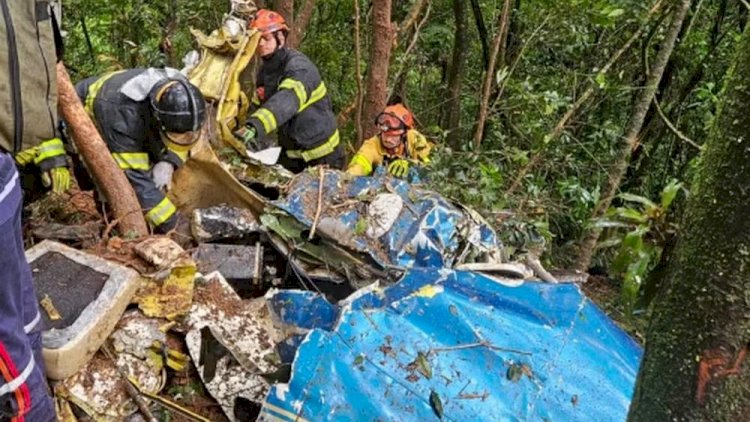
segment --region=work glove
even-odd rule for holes
[[[253,126],[249,125],[245,125],[236,130],[232,132],[234,136],[246,146],[246,148],[253,150],[257,150],[256,139],[257,141],[257,130]]]
[[[39,147],[37,146],[22,151],[16,154],[15,159],[19,166],[23,167],[33,162],[36,157],[38,156],[39,152]]]
[[[404,159],[398,159],[391,162],[388,166],[388,172],[395,177],[401,178],[405,177],[408,173],[410,164],[408,160]]]
[[[15,155],[15,159],[19,166],[23,167],[33,163],[39,167],[41,171],[41,179],[44,186],[52,188],[53,192],[60,194],[65,192],[71,188],[71,175],[69,169],[66,167],[67,163],[64,147],[62,141],[58,138],[54,138],[43,142],[38,145],[19,152]]]
[[[63,193],[69,190],[71,186],[71,174],[67,167],[55,167],[46,172],[42,173],[42,182],[45,187],[51,187],[53,192],[59,194]]]
[[[174,171],[174,165],[166,161],[160,161],[153,166],[152,171],[152,179],[157,189],[161,189],[166,187],[170,184]]]

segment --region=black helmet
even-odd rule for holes
[[[151,105],[163,131],[168,132],[184,133],[199,130],[205,118],[206,110],[204,97],[198,88],[189,82],[181,79],[168,79],[155,85],[151,91]]]

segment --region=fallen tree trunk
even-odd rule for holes
[[[117,221],[121,232],[125,235],[147,236],[148,230],[141,209],[133,189],[123,173],[115,162],[93,123],[83,107],[63,63],[59,62],[57,66],[58,98],[59,111],[69,128],[75,143],[76,147],[84,160],[97,185],[104,195]]]

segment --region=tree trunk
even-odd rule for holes
[[[144,236],[148,235],[147,227],[137,198],[125,175],[115,162],[108,149],[82,105],[63,63],[59,62],[57,67],[58,104],[60,113],[65,120],[71,132],[78,150],[95,180],[107,200],[123,234],[130,235]]]
[[[479,2],[479,0],[471,0],[472,9],[476,24],[482,48],[484,69],[487,70],[489,67],[489,57],[490,55],[488,43],[488,35],[481,9]]]
[[[273,9],[277,12],[283,16],[287,23],[287,25],[292,26],[294,22],[294,0],[273,0]],[[289,28],[293,31],[295,29]]]
[[[391,22],[391,0],[372,0],[372,38],[366,86],[367,95],[364,101],[363,116],[365,124],[364,135],[365,139],[375,135],[377,130],[373,122],[377,116],[385,107],[387,98],[387,87],[389,66],[393,33]]]
[[[291,31],[289,43],[292,48],[297,48],[303,39],[307,27],[312,17],[316,4],[316,0],[305,0],[294,22],[294,26]]]
[[[629,164],[632,149],[637,145],[638,137],[664,71],[675,45],[677,37],[690,5],[690,0],[681,0],[677,6],[667,33],[661,45],[650,73],[647,77],[646,84],[636,97],[631,116],[625,128],[619,154],[609,172],[609,179],[602,193],[602,200],[598,203],[593,212],[590,221],[594,221],[602,217],[610,205],[620,185]],[[601,233],[601,229],[591,228],[584,234],[575,268],[582,271],[587,270],[590,265],[594,249]]]
[[[359,146],[363,144],[363,135],[362,112],[364,93],[362,84],[361,63],[361,55],[360,26],[361,18],[359,2],[361,0],[354,0],[355,16],[355,42],[354,46],[355,52],[355,77],[357,89],[356,93],[355,108],[356,145]]]
[[[498,27],[495,36],[483,85],[480,101],[480,106],[476,129],[474,136],[474,150],[479,149],[484,136],[484,128],[488,113],[490,96],[495,79],[496,64],[499,56],[502,67],[504,64],[504,54],[500,55],[499,53],[505,43],[509,19],[511,0],[505,0],[501,14],[499,16]]]
[[[461,113],[461,94],[469,46],[467,15],[467,3],[463,0],[453,0],[453,7],[456,28],[454,39],[454,45],[452,57],[452,62],[449,69],[447,95],[448,93],[448,100],[445,111],[444,127],[448,132],[447,140],[450,145],[457,149],[461,147],[462,131],[460,127]]]
[[[747,182],[750,178],[750,119],[746,108],[750,97],[750,32],[746,30],[739,44],[736,60],[728,78],[721,105],[692,188],[681,233],[668,269],[664,295],[658,299],[647,335],[647,344],[629,417],[629,421],[688,420],[746,420],[750,407],[750,367],[745,360],[750,338],[750,221],[747,217],[750,198]]]

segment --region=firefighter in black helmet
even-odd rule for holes
[[[134,189],[148,222],[158,232],[164,233],[174,228],[177,221],[176,207],[163,193],[171,181],[173,172],[187,160],[189,150],[198,139],[206,114],[204,98],[198,88],[192,85],[178,70],[149,68],[117,71],[102,76],[89,78],[78,83],[76,89],[87,111],[96,125],[119,167],[123,170]]]

